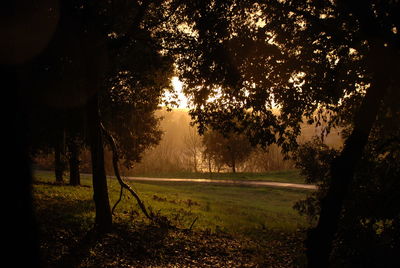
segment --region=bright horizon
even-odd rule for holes
[[[181,82],[177,76],[173,76],[171,80],[172,85],[178,96],[178,109],[188,109],[188,100],[184,94],[182,90],[183,87],[183,83]]]

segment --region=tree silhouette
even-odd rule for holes
[[[101,98],[101,116],[106,128],[114,137],[118,145],[119,154],[123,159],[126,167],[131,168],[133,164],[140,161],[143,152],[148,148],[158,143],[161,138],[162,133],[159,129],[159,119],[155,114],[163,100],[162,99],[165,91],[173,91],[170,80],[173,74],[172,61],[170,57],[162,55],[148,43],[152,41],[148,31],[143,30],[134,37],[133,37],[122,47],[110,51],[111,57],[111,66],[108,77],[107,89]],[[140,37],[146,38],[146,42],[140,40]]]
[[[183,136],[183,141],[184,147],[183,151],[185,155],[186,154],[189,159],[189,167],[194,169],[192,170],[197,173],[199,170],[198,161],[199,163],[199,157],[201,153],[202,145],[202,141],[195,127],[189,125],[187,129],[187,133]]]
[[[393,94],[393,88],[398,88],[399,58],[399,22],[396,14],[399,10],[399,2],[354,1],[350,3],[343,1],[298,1],[294,2],[280,1],[255,2],[251,1],[234,1],[214,2],[202,1],[191,3],[198,11],[181,19],[192,29],[187,35],[187,49],[178,60],[181,73],[180,80],[186,84],[185,90],[192,98],[195,108],[190,112],[203,132],[207,125],[225,132],[232,130],[245,133],[253,142],[264,146],[276,142],[287,152],[295,150],[297,146],[296,138],[300,133],[300,124],[305,117],[309,123],[318,125],[322,122],[328,122],[327,130],[344,122],[351,122],[352,129],[339,156],[333,161],[330,170],[332,182],[321,205],[321,213],[317,227],[310,231],[307,242],[307,253],[310,267],[326,267],[328,262],[342,207],[356,167],[367,143],[379,109],[394,109],[383,101],[384,97]],[[274,106],[280,107],[280,112],[277,116],[271,111]]]
[[[204,147],[205,145],[204,154],[211,157],[215,163],[222,165],[226,165],[231,168],[233,173],[236,173],[237,167],[249,157],[253,149],[250,144],[247,138],[241,135],[234,133],[230,133],[226,136],[216,131],[209,131],[204,133],[203,142]]]

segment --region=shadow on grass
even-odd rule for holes
[[[42,261],[44,267],[77,267],[73,265],[60,266],[61,262],[54,266],[54,262],[60,258],[63,259],[66,252],[70,252],[76,254],[80,251],[84,252],[84,248],[77,244],[89,245],[93,238],[92,234],[87,232],[93,227],[94,221],[94,217],[87,217],[94,212],[94,206],[93,201],[89,199],[85,200],[70,199],[64,198],[48,198],[40,200],[40,202],[35,202],[36,214],[39,230],[39,237],[41,248]]]
[[[92,188],[90,185],[82,185],[84,184],[78,185],[72,185],[64,182],[62,183],[58,182],[42,181],[38,180],[34,180],[33,183],[35,185],[42,185],[59,186],[75,187]]]
[[[121,263],[128,264],[124,262],[139,264],[149,259],[154,259],[154,252],[165,246],[165,240],[168,235],[168,230],[154,226],[149,225],[140,227],[134,230],[127,226],[123,226],[116,224],[111,232],[106,234],[101,234],[91,230],[75,243],[69,246],[67,252],[58,259],[51,267],[67,268],[74,267],[108,267],[111,262],[118,267]]]
[[[48,198],[46,201],[46,206],[36,205],[36,211],[39,222],[46,219],[46,221],[53,220],[56,225],[65,225],[66,223],[77,222],[81,221],[85,214],[94,213],[95,208],[94,205],[94,201],[90,199],[80,200],[70,200],[65,198],[56,197],[52,198]]]
[[[94,224],[94,202],[90,199],[81,200],[79,199],[72,199],[62,196],[41,195],[41,199],[37,201],[36,211],[40,230],[39,234],[41,242],[41,250],[43,267],[108,267],[107,263],[114,262],[122,262],[125,260],[140,263],[148,258],[151,258],[154,251],[163,247],[165,238],[168,234],[168,230],[150,224],[140,225],[121,224],[117,223],[114,226],[113,231],[107,234],[99,234],[93,230]]]
[[[66,268],[74,267],[78,267],[81,263],[90,253],[91,248],[93,248],[96,243],[101,239],[101,235],[96,233],[95,231],[91,230],[81,239],[74,244],[69,246],[68,253],[62,255],[60,259],[55,263],[53,267]]]

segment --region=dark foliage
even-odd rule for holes
[[[166,91],[172,91],[170,80],[172,76],[172,61],[168,56],[163,56],[150,45],[140,39],[143,37],[149,42],[151,42],[150,33],[143,30],[134,37],[121,49],[115,50],[111,50],[112,66],[106,85],[107,90],[104,93],[102,97],[101,109],[102,119],[106,127],[114,137],[118,145],[119,155],[124,161],[125,166],[132,167],[132,163],[139,162],[144,151],[150,147],[156,145],[161,138],[162,133],[159,129],[159,118],[154,114],[163,100],[161,99]]]
[[[400,175],[400,167],[398,162],[400,150],[399,142],[396,138],[392,139],[379,136],[376,128],[360,163],[357,168],[353,182],[348,197],[345,201],[338,233],[334,245],[334,249],[331,258],[333,267],[395,267],[399,265],[397,254],[400,248],[399,240],[400,230],[400,209],[396,204],[400,202],[399,198],[400,184],[398,179]],[[330,164],[338,152],[323,144],[318,138],[313,141],[302,145],[297,152],[297,164],[309,182],[318,183],[319,189],[305,200],[297,202],[294,208],[307,215],[313,222],[317,219],[320,212],[320,202],[326,194],[327,188],[330,184]],[[397,135],[395,130],[391,135]]]
[[[316,220],[320,212],[319,202],[321,201],[322,197],[326,195],[326,191],[330,184],[330,165],[333,159],[338,155],[338,151],[329,147],[323,143],[319,137],[314,137],[314,139],[301,145],[296,152],[294,158],[296,162],[296,168],[300,168],[300,173],[305,177],[305,181],[308,183],[314,184],[318,186],[318,191],[314,192],[305,200],[298,201],[293,207],[302,214],[307,215],[311,223],[315,223]]]
[[[233,131],[242,132],[254,143],[265,146],[277,142],[287,153],[297,148],[297,138],[300,134],[300,124],[305,118],[309,124],[319,125],[326,122],[328,126],[323,130],[328,133],[331,127],[351,123],[349,134],[342,151],[332,162],[329,170],[332,180],[322,201],[321,212],[317,227],[312,230],[307,241],[309,267],[327,267],[332,243],[339,224],[339,217],[359,163],[368,144],[368,139],[380,109],[386,109],[387,114],[399,120],[398,114],[394,115],[384,99],[392,99],[398,106],[399,66],[399,32],[400,26],[397,14],[400,9],[400,3],[396,1],[383,2],[379,1],[269,1],[194,1],[183,9],[180,23],[184,22],[192,31],[187,34],[189,51],[177,59],[181,73],[181,79],[187,85],[186,93],[191,96],[194,106],[191,112],[201,132],[210,127],[225,132]],[[273,104],[281,108],[279,113],[272,113]],[[196,11],[189,14],[188,10],[194,7]]]

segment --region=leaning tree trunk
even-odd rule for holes
[[[70,185],[75,186],[81,185],[80,184],[80,179],[79,162],[80,164],[79,155],[79,149],[77,144],[75,140],[72,139],[68,144],[68,147],[70,155],[69,159],[70,179]]]
[[[121,187],[120,195],[119,199],[115,204],[112,210],[112,215],[114,210],[118,204],[121,200],[122,196],[122,192],[123,188],[127,189],[137,201],[139,206],[144,214],[149,220],[154,221],[154,218],[148,213],[146,208],[143,202],[139,196],[134,189],[133,189],[126,183],[122,180],[119,170],[119,164],[118,166],[119,159],[117,147],[114,139],[111,134],[107,131],[101,123],[100,122],[100,126],[105,136],[106,140],[108,140],[110,146],[112,151],[112,159],[114,171],[116,177]]]
[[[96,229],[101,232],[107,232],[111,230],[112,224],[112,216],[109,202],[107,182],[104,163],[104,153],[103,142],[100,124],[98,101],[98,95],[96,94],[90,98],[87,104],[88,134],[89,134],[92,164],[93,188],[96,213],[95,219]]]
[[[306,243],[307,251],[308,267],[327,267],[329,264],[329,259],[332,248],[335,235],[337,231],[344,200],[347,195],[348,189],[352,181],[357,163],[360,161],[370,133],[377,116],[379,108],[388,87],[388,79],[381,73],[375,77],[374,82],[368,90],[354,120],[354,127],[352,132],[346,141],[343,149],[340,155],[333,162],[330,167],[332,182],[325,197],[321,202],[321,212],[317,226],[309,232]]]

